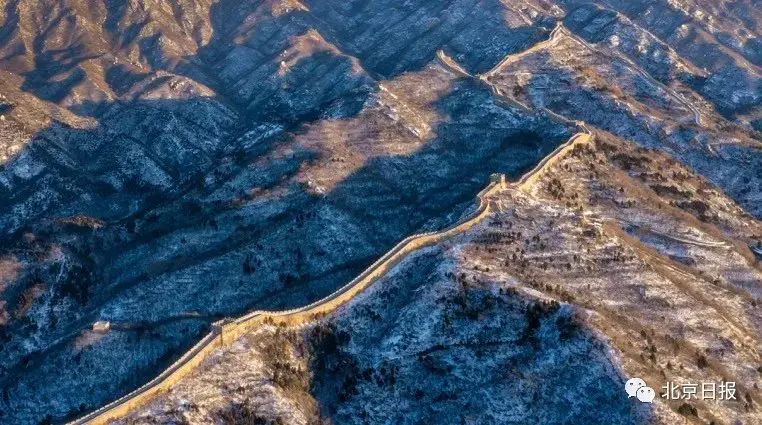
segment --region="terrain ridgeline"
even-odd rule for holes
[[[210,332],[180,358],[156,377],[136,390],[87,415],[69,423],[69,425],[103,425],[126,415],[150,401],[153,397],[168,390],[177,382],[192,372],[217,348],[229,346],[240,337],[262,325],[276,325],[297,326],[311,323],[338,309],[386,274],[413,252],[434,245],[468,231],[490,214],[490,194],[505,189],[508,185],[524,190],[528,189],[540,174],[577,145],[589,143],[594,135],[581,123],[580,128],[587,132],[576,134],[556,149],[516,182],[507,183],[503,174],[493,175],[490,184],[476,195],[480,205],[471,215],[445,230],[415,234],[404,239],[354,279],[330,295],[306,306],[284,311],[267,311],[257,310],[236,319],[224,319],[214,323]]]

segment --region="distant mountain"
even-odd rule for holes
[[[724,203],[702,205],[699,198],[674,200],[704,221],[716,218],[719,206],[733,205],[734,220],[720,230],[751,244],[761,236],[750,231],[762,214],[762,135],[762,9],[755,0],[534,1],[226,0],[8,0],[0,11],[0,423],[63,422],[98,407],[146,382],[207,332],[210,322],[258,308],[284,308],[308,304],[344,284],[404,237],[416,232],[443,228],[468,213],[492,172],[516,178],[577,131],[581,120],[597,132],[604,130],[631,145],[668,153],[691,173],[729,196]],[[90,330],[95,320],[110,321],[113,330],[105,334]],[[745,290],[760,283],[750,276]]]

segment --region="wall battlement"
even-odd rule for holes
[[[83,417],[69,423],[69,425],[104,425],[113,420],[118,419],[146,404],[154,397],[168,390],[200,365],[215,349],[229,345],[245,334],[266,323],[293,326],[308,324],[334,311],[381,278],[414,251],[437,244],[469,230],[490,214],[490,194],[511,187],[524,190],[533,184],[541,173],[577,144],[589,142],[593,135],[589,133],[578,133],[557,148],[515,183],[507,183],[504,175],[500,174],[491,176],[491,183],[477,194],[479,205],[471,216],[443,231],[415,234],[404,239],[351,281],[326,297],[303,307],[285,311],[254,311],[236,319],[224,319],[214,323],[210,332],[179,359],[152,380],[130,393]]]

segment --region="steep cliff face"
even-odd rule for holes
[[[200,336],[213,320],[261,307],[277,308],[305,304],[342,285],[400,239],[416,231],[440,228],[460,217],[493,171],[518,176],[576,131],[573,120],[582,120],[646,147],[667,151],[718,186],[743,208],[759,218],[760,181],[760,13],[754,2],[650,1],[628,2],[455,0],[451,1],[145,0],[11,0],[0,7],[0,390],[0,419],[21,423],[64,419],[101,405],[145,381]],[[89,331],[94,320],[111,320],[114,329],[106,335]]]

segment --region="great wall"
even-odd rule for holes
[[[487,217],[490,212],[490,195],[508,186],[521,190],[527,190],[533,185],[540,174],[577,145],[589,143],[594,136],[581,121],[578,125],[584,132],[575,134],[566,142],[560,145],[517,181],[507,184],[504,175],[494,175],[489,185],[478,193],[479,207],[467,218],[445,230],[411,235],[400,242],[350,282],[324,298],[303,307],[285,311],[254,311],[234,320],[226,319],[214,323],[210,332],[180,358],[152,380],[128,394],[68,424],[71,425],[101,425],[120,418],[144,405],[157,395],[167,391],[180,380],[194,371],[214,349],[231,345],[238,338],[264,324],[281,324],[289,326],[296,326],[310,323],[337,309],[377,281],[414,251],[431,246],[465,232]]]

